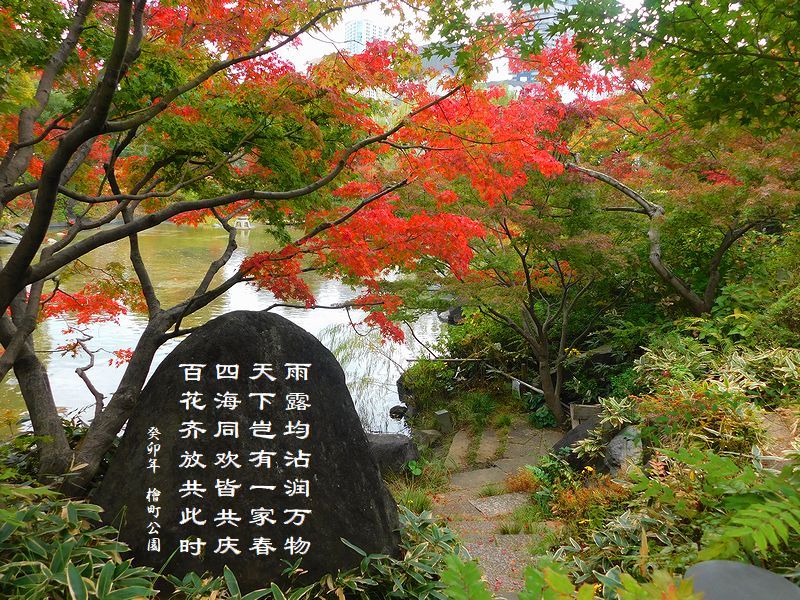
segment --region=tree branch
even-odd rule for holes
[[[103,412],[103,401],[105,397],[93,384],[87,375],[87,371],[94,367],[95,361],[95,353],[87,348],[85,343],[89,338],[84,339],[76,341],[81,348],[89,357],[89,363],[85,366],[76,368],[75,373],[79,376],[95,399],[95,419]]]
[[[115,132],[137,127],[149,121],[167,108],[171,102],[185,93],[197,87],[219,72],[246,61],[262,57],[285,46],[310,29],[330,14],[370,4],[377,0],[364,0],[339,6],[333,7],[320,12],[293,33],[288,35],[280,42],[264,49],[263,46],[275,31],[271,29],[258,47],[249,53],[218,62],[190,81],[163,94],[158,101],[138,116],[108,122],[104,127],[104,132]]]
[[[28,270],[28,277],[23,281],[30,282],[43,278],[83,255],[101,246],[155,226],[179,214],[196,210],[213,208],[238,201],[252,199],[277,200],[289,200],[310,194],[325,186],[343,171],[350,157],[363,148],[386,139],[404,127],[408,119],[430,108],[458,91],[460,86],[441,96],[436,98],[414,110],[407,117],[385,132],[368,137],[349,147],[333,168],[323,177],[303,187],[281,192],[265,192],[253,190],[246,190],[198,201],[179,201],[158,211],[141,217],[123,225],[98,233],[56,253],[47,261],[42,261]],[[119,199],[125,199],[126,195],[118,195]]]
[[[57,50],[43,69],[34,97],[34,105],[25,108],[20,112],[18,130],[18,140],[16,146],[10,145],[0,166],[0,190],[11,185],[27,170],[30,159],[33,155],[34,125],[48,104],[54,82],[77,45],[86,20],[94,4],[94,0],[83,0],[78,5],[67,32]],[[5,203],[5,192],[3,196]]]

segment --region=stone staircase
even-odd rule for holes
[[[536,464],[563,435],[560,431],[534,429],[524,425],[515,425],[510,428],[505,443],[494,429],[484,430],[477,449],[474,467],[468,464],[469,451],[473,444],[470,432],[460,430],[454,437],[445,461],[453,471],[449,490],[435,498],[434,512],[445,519],[464,544],[471,556],[476,559],[492,591],[499,597],[511,600],[522,587],[524,568],[535,559],[528,549],[536,540],[536,535],[524,533],[505,535],[499,533],[500,526],[506,516],[527,503],[529,494],[525,493],[507,493],[481,498],[481,490],[490,485],[502,486],[507,476],[515,474],[527,464]]]

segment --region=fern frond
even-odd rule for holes
[[[781,493],[763,497],[762,501],[752,503],[748,506],[732,513],[727,523],[721,530],[718,543],[701,553],[701,558],[719,557],[734,554],[741,548],[765,554],[771,550],[780,551],[790,546],[800,535],[800,491],[783,487]]]

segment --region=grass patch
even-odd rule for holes
[[[533,555],[537,556],[545,554],[555,547],[559,545],[561,541],[560,529],[554,529],[546,523],[542,522],[532,532],[535,538],[528,547],[528,551]]]
[[[506,491],[504,487],[497,484],[488,484],[482,488],[479,492],[479,497],[490,497],[504,494]]]
[[[413,475],[409,470],[401,475],[390,478],[386,481],[387,485],[395,500],[399,505],[404,506],[416,514],[432,509],[434,495],[443,491],[447,488],[449,481],[449,475],[442,459],[428,460],[421,459],[418,464],[422,472],[418,475]]]
[[[497,416],[494,420],[494,424],[496,428],[500,429],[501,428],[507,428],[511,426],[513,421],[512,416],[508,413],[502,413],[497,415]]]
[[[418,488],[407,486],[392,491],[394,498],[398,504],[407,508],[413,513],[418,514],[431,510],[433,505],[433,500],[428,490],[422,488]]]
[[[503,458],[508,448],[508,444],[510,428],[513,422],[512,415],[505,413],[498,416],[495,420],[495,427],[498,439],[498,446],[494,456],[495,461]]]
[[[477,427],[473,427],[470,441],[467,449],[466,460],[467,465],[471,467],[476,466],[478,452],[483,434],[483,428],[478,429]]]
[[[438,408],[447,409],[453,417],[456,429],[468,428],[481,431],[491,423],[500,406],[499,402],[491,391],[481,390],[470,390],[454,395]]]
[[[502,534],[533,533],[537,532],[547,516],[538,504],[527,504],[527,505],[517,508],[500,526],[498,531]]]
[[[502,535],[514,535],[524,533],[523,529],[521,524],[515,521],[509,521],[501,524],[497,532]]]

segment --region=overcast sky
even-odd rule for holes
[[[329,31],[314,31],[301,36],[301,46],[294,48],[289,48],[282,52],[282,56],[292,61],[298,69],[302,69],[315,60],[325,55],[344,48],[346,37],[344,33],[344,25],[349,21],[361,19],[369,20],[385,26],[395,26],[398,20],[389,18],[381,12],[376,3],[365,7],[351,9],[345,12],[340,23]]]

